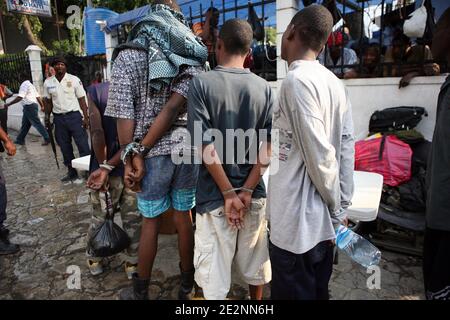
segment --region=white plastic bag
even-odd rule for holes
[[[405,21],[403,27],[403,31],[405,35],[411,38],[419,38],[423,37],[426,28],[427,16],[427,10],[425,6],[424,7],[425,0],[423,0],[422,5],[418,9],[411,13],[410,18]]]

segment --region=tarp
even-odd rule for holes
[[[105,30],[108,34],[109,33],[117,27],[123,24],[134,24],[136,23],[147,15],[150,5],[145,5],[147,6],[140,7],[136,9],[120,14],[117,16],[106,20],[106,25]]]

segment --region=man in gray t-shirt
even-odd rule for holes
[[[206,299],[225,299],[231,284],[231,265],[235,263],[238,273],[249,286],[251,299],[262,299],[263,285],[271,281],[271,272],[268,254],[267,225],[265,218],[265,187],[261,178],[267,166],[270,152],[271,116],[274,99],[272,91],[267,82],[243,67],[244,61],[249,52],[252,35],[252,29],[246,21],[238,19],[227,20],[220,31],[216,53],[218,66],[212,71],[196,76],[191,83],[188,98],[188,128],[197,150],[203,151],[203,163],[200,170],[196,199],[197,207],[194,256],[195,280],[202,289]]]
[[[233,187],[242,187],[253,167],[254,158],[251,153],[252,147],[247,140],[240,151],[237,140],[241,132],[249,136],[254,133],[253,139],[264,139],[269,142],[272,123],[272,109],[274,102],[273,92],[266,81],[252,73],[248,69],[230,68],[218,65],[213,71],[197,76],[192,82],[188,99],[188,105],[192,106],[188,116],[189,120],[188,124],[192,136],[194,132],[194,126],[196,121],[200,124],[203,135],[202,144],[209,144],[213,142],[213,137],[208,134],[211,129],[218,130],[223,138],[222,144],[229,146],[232,137],[236,136],[234,148],[221,148],[217,152],[222,161],[224,171]],[[199,181],[196,198],[197,202],[197,213],[202,214],[223,205],[223,196],[219,188],[205,166],[200,167]],[[255,199],[266,198],[266,190],[263,180],[259,179],[252,196]],[[239,129],[231,133],[230,129]],[[243,151],[239,160],[239,152]],[[201,99],[203,92],[205,99]]]

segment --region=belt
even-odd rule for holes
[[[54,113],[54,115],[63,116],[68,115],[73,113],[77,113],[79,111],[68,111],[70,112],[62,113]]]

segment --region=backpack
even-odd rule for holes
[[[388,108],[380,111],[374,112],[370,118],[369,127],[369,132],[371,133],[386,132],[402,130],[409,130],[414,128],[421,120],[423,115],[428,116],[427,111],[422,107],[403,106],[399,107]]]

